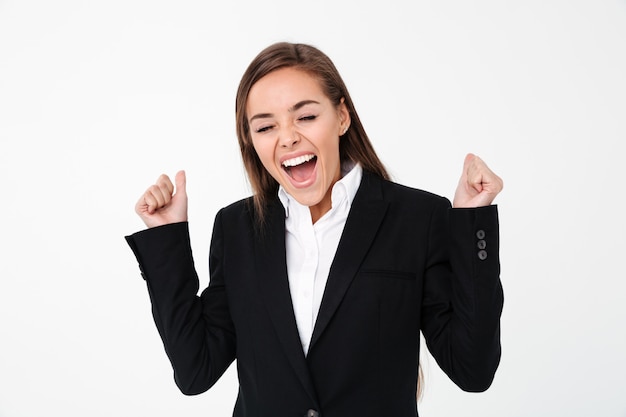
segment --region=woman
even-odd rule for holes
[[[241,79],[236,101],[237,132],[243,160],[254,192],[253,196],[224,208],[216,215],[210,252],[210,285],[200,295],[189,242],[184,171],[176,174],[176,189],[165,174],[140,197],[135,209],[149,229],[126,237],[138,260],[152,300],[154,318],[174,370],[176,383],[185,394],[197,394],[210,388],[236,358],[240,386],[234,416],[416,417],[416,400],[420,329],[439,366],[465,391],[482,391],[490,386],[500,359],[499,320],[503,301],[499,275],[497,207],[491,205],[503,183],[476,155],[467,155],[452,209],[447,199],[391,183],[362,126],[345,85],[329,58],[316,48],[300,44],[278,43],[262,51],[252,62]]]

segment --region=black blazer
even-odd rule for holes
[[[250,201],[243,200],[220,210],[215,219],[210,255],[210,285],[197,297],[199,286],[191,252],[187,222],[146,229],[127,238],[147,282],[154,318],[173,368],[176,383],[184,394],[198,394],[210,388],[236,358],[240,387],[233,415],[239,417],[301,417],[306,415],[328,417],[416,417],[417,411],[415,398],[419,351],[419,330],[423,332],[429,349],[441,368],[464,391],[483,391],[490,386],[500,359],[500,320],[503,298],[499,274],[497,207],[493,206],[474,209],[451,209],[447,199],[386,181],[365,171],[332,265],[307,356],[303,354],[292,307],[286,268],[284,209],[277,198],[270,203],[265,230],[259,230],[254,221]]]

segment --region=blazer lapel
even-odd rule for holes
[[[310,352],[334,315],[357,272],[373,240],[385,214],[388,204],[383,200],[380,179],[373,174],[364,171],[361,184],[353,202],[332,264],[311,340],[309,351]]]
[[[317,398],[299,336],[289,288],[286,265],[285,232],[285,217],[283,205],[277,200],[269,204],[265,231],[257,234],[255,240],[255,246],[260,293],[261,293],[279,339],[294,370],[314,404],[317,404]]]

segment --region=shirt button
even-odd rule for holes
[[[481,229],[476,232],[476,237],[479,239],[484,239],[485,237],[485,231]]]
[[[487,257],[487,252],[484,250],[480,250],[478,253],[478,258],[481,260],[485,260]]]

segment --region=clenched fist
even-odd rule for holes
[[[136,212],[148,227],[154,227],[172,223],[187,221],[188,217],[187,210],[186,177],[184,171],[179,171],[175,176],[176,189],[167,175],[163,174],[159,177],[154,185],[150,186],[137,202],[135,208]]]
[[[503,183],[502,179],[492,172],[480,158],[470,153],[465,157],[463,171],[456,190],[453,202],[453,207],[458,208],[472,208],[490,205],[503,187]]]

